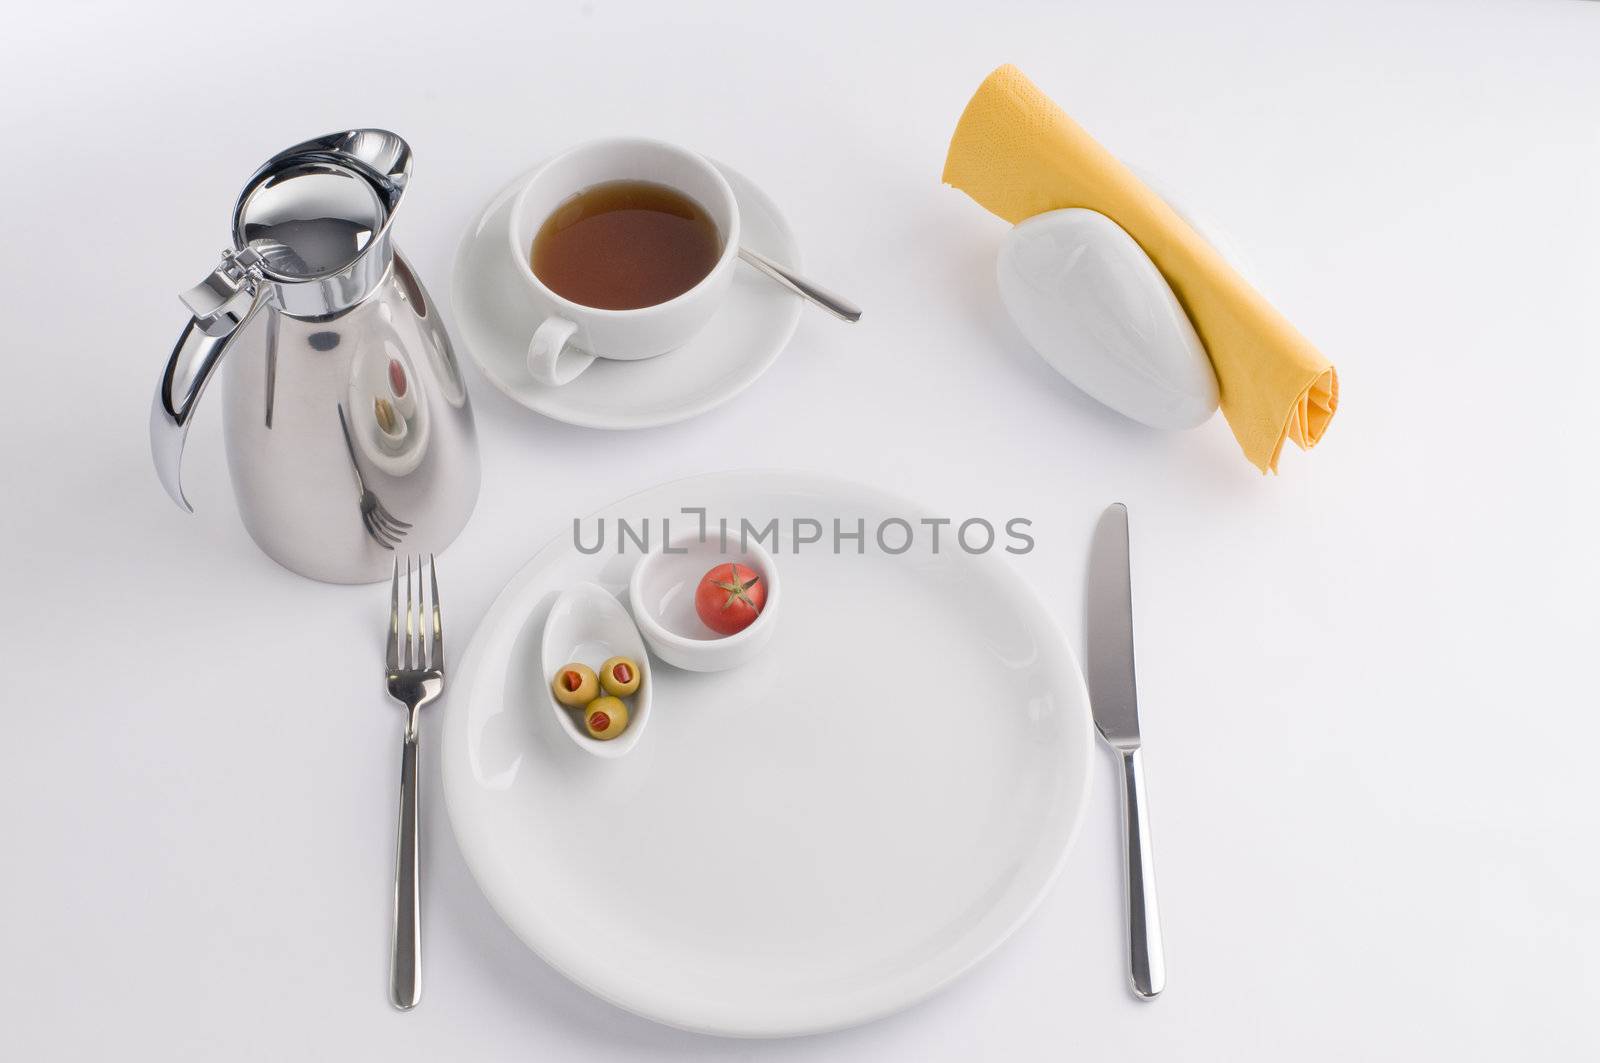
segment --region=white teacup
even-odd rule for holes
[[[508,234],[510,250],[523,285],[541,318],[529,341],[527,363],[530,374],[543,385],[558,386],[571,382],[598,358],[641,361],[681,347],[708,322],[724,298],[734,274],[740,235],[738,206],[728,181],[704,157],[674,145],[644,138],[617,138],[589,142],[556,156],[535,172],[513,203]],[[544,222],[566,201],[597,184],[627,180],[646,181],[670,187],[702,205],[716,227],[722,250],[712,270],[691,289],[665,302],[637,309],[611,310],[580,305],[552,291],[535,274],[530,263],[533,240]]]

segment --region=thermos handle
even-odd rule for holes
[[[187,511],[194,512],[181,487],[181,459],[196,404],[233,339],[267,301],[268,286],[262,282],[260,256],[250,249],[238,252],[224,251],[221,264],[201,283],[180,296],[193,315],[180,336],[170,356],[152,404],[150,420],[151,450],[157,474],[171,498]]]

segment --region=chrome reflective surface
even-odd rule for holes
[[[1115,748],[1138,748],[1140,739],[1135,673],[1127,509],[1120,502],[1107,507],[1099,521],[1092,541],[1087,596],[1088,611],[1086,673],[1096,726],[1105,740]]]
[[[386,130],[349,130],[307,141],[279,153],[257,170],[240,195],[234,209],[233,226],[235,249],[256,251],[263,260],[262,273],[276,285],[277,304],[288,313],[304,317],[323,316],[346,310],[371,294],[387,270],[391,256],[390,227],[410,179],[411,153],[404,140]]]
[[[240,205],[238,222],[240,242],[263,257],[267,271],[277,277],[298,281],[325,277],[344,270],[369,246],[386,222],[384,206],[370,182],[347,168],[324,163],[304,162],[274,173],[249,190]]]
[[[430,554],[427,566],[427,590],[424,586],[422,559],[407,558],[405,577],[405,606],[403,626],[400,605],[400,574],[398,558],[393,565],[389,633],[386,642],[386,681],[389,694],[407,709],[402,748],[401,791],[397,836],[391,965],[390,998],[395,1007],[406,1011],[420,1002],[422,985],[420,907],[420,842],[417,763],[419,709],[441,695],[446,677],[436,567]],[[415,601],[413,597],[413,571],[415,575]]]
[[[173,351],[151,407],[151,443],[158,476],[175,501],[189,509],[180,478],[183,447],[201,395],[220,368],[226,451],[241,517],[252,538],[281,565],[312,578],[341,583],[376,582],[391,571],[393,549],[403,539],[412,549],[441,551],[463,527],[477,499],[479,471],[474,422],[454,351],[429,294],[389,238],[393,219],[409,180],[411,155],[403,140],[384,130],[353,130],[306,142],[274,157],[251,177],[234,210],[235,245],[206,279],[181,297],[193,316]]]
[[[1092,540],[1087,598],[1087,677],[1093,716],[1102,738],[1119,754],[1124,802],[1123,824],[1129,971],[1133,991],[1142,998],[1151,999],[1164,989],[1166,977],[1142,760],[1135,680],[1127,509],[1117,502],[1103,513]]]
[[[400,544],[412,524],[393,516],[367,485],[361,471],[343,405],[339,404],[338,409],[340,425],[355,478],[359,505],[367,533],[382,546],[391,550]]]

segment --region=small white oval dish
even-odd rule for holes
[[[582,749],[601,758],[618,758],[633,750],[648,723],[653,697],[653,681],[646,647],[626,608],[601,586],[594,583],[579,583],[565,590],[553,604],[545,624],[541,647],[541,660],[545,697],[565,733]],[[582,663],[598,671],[601,664],[612,656],[628,656],[639,664],[641,682],[637,691],[623,700],[628,703],[629,724],[618,737],[607,740],[594,739],[578,724],[574,711],[556,701],[550,684],[557,671],[570,662]]]
[[[752,660],[766,645],[774,631],[781,600],[781,586],[775,561],[758,541],[735,542],[731,537],[724,550],[719,537],[708,537],[703,541],[695,536],[676,540],[638,560],[629,579],[629,600],[635,620],[648,645],[663,661],[689,671],[712,672],[735,668]],[[740,563],[754,570],[766,585],[766,600],[758,616],[747,628],[730,635],[721,635],[708,628],[698,617],[695,601],[699,581],[709,569],[724,563]]]
[[[1025,338],[1050,365],[1087,394],[1132,419],[1160,429],[1188,429],[1205,422],[1218,407],[1218,390],[1212,365],[1188,317],[1157,268],[1132,237],[1107,216],[1088,209],[1072,208],[1045,212],[1017,224],[1007,236],[998,256],[997,279],[1002,301]]]

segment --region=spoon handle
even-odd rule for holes
[[[847,322],[857,322],[861,316],[861,310],[847,299],[832,293],[756,252],[741,246],[739,250],[739,257],[752,266],[805,299]]]

